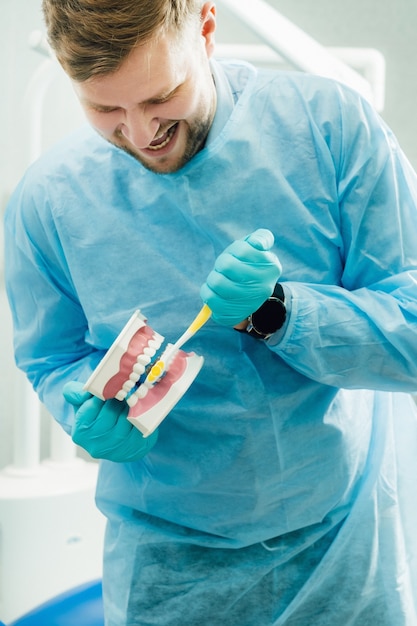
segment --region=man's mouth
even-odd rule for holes
[[[162,149],[168,145],[172,138],[178,126],[178,121],[159,137],[151,142],[148,147],[148,151],[149,150],[157,151]]]

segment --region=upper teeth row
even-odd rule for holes
[[[148,344],[140,355],[138,355],[135,363],[129,376],[129,379],[125,381],[122,387],[118,392],[115,397],[121,401],[125,399],[129,392],[131,392],[141,377],[145,372],[146,368],[159,349],[163,341],[163,337],[155,333],[152,339],[149,340]],[[145,385],[141,385],[140,388],[145,387]],[[144,395],[147,393],[147,388],[146,391]],[[133,402],[136,403],[137,399]]]
[[[173,134],[173,128],[169,128],[167,136],[165,140],[159,144],[153,146],[149,144],[148,149],[150,149],[156,151],[161,149],[167,145],[171,139]]]

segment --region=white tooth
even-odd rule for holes
[[[122,389],[116,394],[115,398],[120,401],[124,400],[126,398],[127,392]]]
[[[148,149],[152,150],[157,151],[163,148],[170,142],[175,130],[175,125],[168,130],[168,134],[166,139],[161,143],[157,145],[153,146],[149,145]],[[162,134],[161,137],[163,136]]]
[[[158,343],[158,347],[160,347],[160,346],[164,340],[164,337],[158,333],[156,332],[154,332],[152,339],[152,340],[157,342]]]
[[[150,339],[148,343],[148,346],[154,349],[158,349],[159,348],[161,344],[156,340],[154,339]]]
[[[134,386],[134,384],[131,380],[127,380],[123,385],[123,390],[125,390],[127,392],[131,391]]]
[[[135,393],[128,397],[127,401],[126,401],[129,407],[134,407],[138,401],[138,397],[137,397],[136,393]]]
[[[156,350],[148,345],[148,346],[144,348],[144,354],[149,356],[152,357],[155,355],[156,351]]]
[[[133,367],[133,371],[140,377],[145,371],[145,366],[139,363],[136,363]]]
[[[149,390],[147,386],[143,384],[142,384],[135,393],[138,399],[144,398],[147,394]]]
[[[135,383],[138,381],[140,376],[134,371],[133,370],[129,377],[129,379]]]
[[[142,354],[137,357],[137,362],[145,366],[149,364],[151,360],[150,356],[149,356],[145,354]]]

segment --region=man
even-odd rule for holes
[[[102,459],[96,502],[108,519],[104,560],[104,606],[108,626],[160,625],[295,626],[353,625],[410,626],[417,621],[417,514],[414,483],[417,466],[416,410],[409,394],[417,389],[417,179],[389,129],[357,94],[333,82],[296,73],[258,72],[248,64],[214,62],[215,5],[211,2],[154,0],[43,0],[50,43],[70,78],[92,128],[71,136],[30,168],[13,196],[6,215],[7,285],[15,327],[16,359],[55,418],[92,456]],[[174,342],[201,307],[201,298],[212,308],[212,318],[186,347],[206,357],[201,373],[155,434],[146,440],[126,419],[126,402],[98,400],[83,390],[83,384],[135,309],[140,308],[152,327]]]

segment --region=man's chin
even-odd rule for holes
[[[107,141],[115,147],[121,150],[132,157],[144,167],[150,171],[158,174],[174,173],[184,166],[188,159],[184,158],[173,159],[168,157],[164,157],[152,159],[146,159],[142,155],[131,148],[121,143],[107,139]]]
[[[162,156],[148,157],[142,153],[127,145],[117,137],[110,138],[104,137],[109,143],[131,156],[144,167],[150,171],[157,174],[164,174],[175,173],[186,165],[204,146],[210,127],[210,122],[194,127],[194,133],[189,132],[181,138],[176,137],[175,146],[173,146],[170,152]]]

